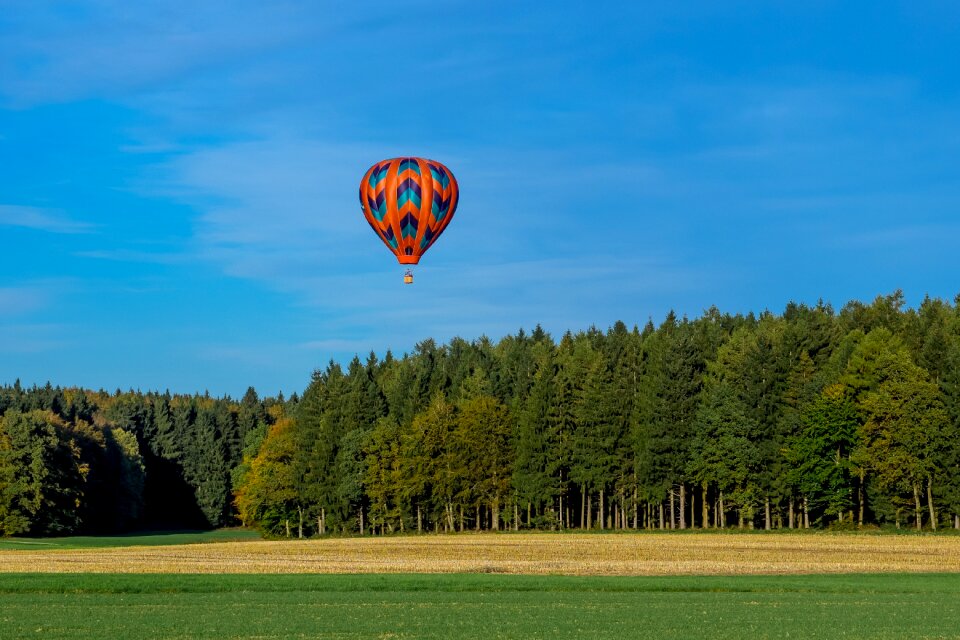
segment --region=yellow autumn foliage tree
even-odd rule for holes
[[[302,521],[303,513],[297,490],[295,467],[292,463],[296,449],[295,426],[293,419],[284,417],[271,427],[256,456],[246,462],[250,467],[235,490],[235,504],[242,522],[246,525],[255,525],[267,534],[291,536],[291,526],[298,526],[298,535],[302,535]]]

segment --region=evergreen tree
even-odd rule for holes
[[[26,413],[15,411],[8,412],[0,421],[0,535],[11,535],[24,532],[33,535],[65,535],[76,531],[80,523],[77,506],[83,495],[84,471],[80,464],[78,449],[71,440],[60,417],[48,410],[35,409]]]
[[[804,507],[809,516],[812,511],[814,521],[819,520],[819,514],[841,520],[844,514],[854,508],[854,466],[851,461],[859,423],[856,406],[851,402],[844,385],[834,384],[827,387],[802,413],[800,432],[789,440],[787,454],[791,467],[791,481],[805,500]]]
[[[718,491],[715,518],[719,527],[725,526],[727,510],[732,506],[738,509],[740,527],[752,520],[759,489],[755,482],[756,472],[762,455],[755,443],[759,427],[749,414],[748,410],[729,382],[720,381],[709,388],[696,417],[696,436],[693,441],[690,460],[687,470],[692,480],[703,485],[714,485]]]
[[[512,484],[517,501],[526,512],[526,526],[553,527],[556,523],[555,518],[541,519],[545,508],[553,503],[560,493],[559,465],[561,460],[558,435],[551,427],[551,408],[554,403],[554,368],[552,347],[543,340],[535,344],[532,349],[536,365],[533,384],[518,417]]]

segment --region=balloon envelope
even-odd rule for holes
[[[390,251],[396,255],[400,264],[417,264],[421,256],[437,239],[452,219],[458,203],[459,194],[458,185],[451,171],[441,163],[423,158],[405,157],[385,160],[375,164],[366,172],[360,184],[359,196],[365,218]]]

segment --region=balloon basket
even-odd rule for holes
[[[403,280],[404,284],[409,285],[409,284],[413,284],[413,274],[411,270],[407,270],[404,275]]]

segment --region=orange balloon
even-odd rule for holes
[[[453,218],[459,199],[458,184],[451,171],[441,163],[423,158],[406,157],[387,160],[374,164],[365,174],[360,184],[359,196],[365,218],[390,251],[396,255],[400,264],[417,264],[421,256],[438,238]]]

